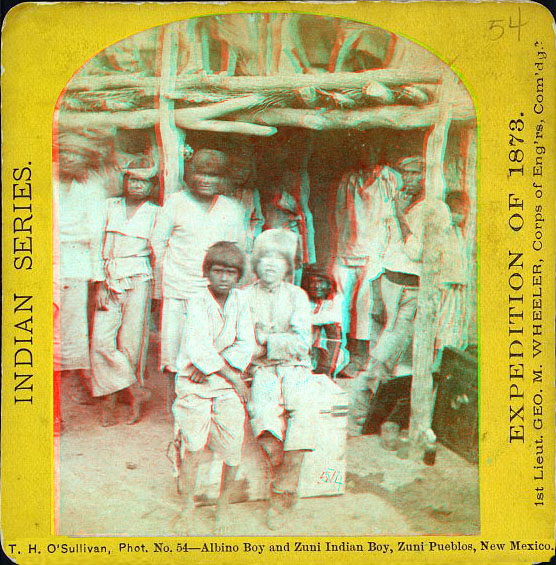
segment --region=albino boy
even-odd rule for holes
[[[286,230],[266,230],[255,241],[252,258],[252,264],[258,280],[246,289],[255,327],[258,348],[254,358],[252,368],[253,380],[249,410],[254,433],[268,457],[275,475],[271,487],[271,503],[268,515],[268,524],[271,529],[279,528],[296,501],[300,473],[305,453],[314,449],[313,429],[315,425],[316,417],[314,412],[312,386],[315,380],[311,370],[310,350],[311,344],[311,312],[308,297],[302,289],[287,282],[294,269],[294,248],[295,234]]]

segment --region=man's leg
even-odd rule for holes
[[[354,339],[364,342],[367,347],[370,335],[370,318],[372,307],[372,298],[371,281],[369,277],[369,270],[366,266],[362,266],[357,269],[357,278],[354,293],[354,302],[352,316],[352,325],[350,333]]]
[[[90,404],[91,400],[86,383],[88,379],[87,372],[90,366],[89,355],[89,336],[87,316],[88,285],[87,281],[65,279],[61,281],[60,294],[60,361],[61,377],[70,380],[70,395],[73,401],[80,404]]]
[[[315,386],[316,381],[310,370],[304,367],[277,368],[277,370],[282,379],[282,394],[287,416],[287,428],[284,445],[284,455],[281,463],[275,470],[275,478],[271,495],[271,505],[268,518],[269,527],[274,528],[278,527],[284,522],[284,515],[294,507],[297,500],[299,479],[305,453],[315,448],[314,431],[317,414],[314,404]]]
[[[140,386],[138,382],[137,382],[128,387],[132,398],[132,402],[129,417],[126,423],[129,425],[133,425],[140,421],[142,413],[142,408],[145,403],[147,403],[151,396],[151,391],[144,387]]]
[[[281,463],[279,476],[275,482],[276,488],[286,493],[297,494],[300,474],[306,450],[292,450],[284,452],[282,464]]]
[[[123,307],[126,298],[124,294],[109,298],[105,311],[97,308],[94,317],[91,346],[91,365],[92,371],[91,380],[93,396],[106,396],[126,388],[135,382],[135,374],[130,364],[128,355],[119,345],[120,339],[119,335],[126,318]]]
[[[102,427],[109,427],[114,425],[117,423],[115,413],[117,395],[116,393],[112,393],[101,397],[101,423]]]
[[[283,447],[283,442],[278,439],[269,431],[265,431],[257,438],[263,450],[272,466],[272,470],[274,474],[276,469],[282,464],[284,454]]]
[[[91,404],[91,396],[85,383],[87,379],[87,372],[83,369],[76,369],[74,370],[65,370],[61,372],[62,378],[67,379],[70,384],[70,391],[69,393],[70,397],[76,404],[87,405]]]
[[[148,346],[148,333],[147,328],[151,286],[151,281],[145,281],[138,284],[126,293],[126,298],[122,310],[122,321],[118,337],[118,349],[124,353],[128,360],[129,366],[135,377],[135,381],[130,388],[132,399],[130,414],[127,424],[134,424],[140,420],[142,407],[150,397],[150,391],[143,386],[144,355]]]
[[[370,353],[370,365],[374,363],[382,363],[389,375],[392,370],[411,342],[413,334],[418,292],[418,288],[398,285],[383,277],[382,282],[382,291],[387,314],[387,322],[376,344]]]
[[[163,298],[160,337],[160,365],[163,375],[163,379],[166,383],[166,412],[170,414],[175,398],[175,387],[176,365],[177,358],[183,335],[186,317],[186,299]]]
[[[254,436],[258,439],[270,458],[270,453],[266,448],[267,444],[272,452],[274,442],[266,436],[274,437],[281,444],[286,428],[284,420],[284,407],[281,392],[281,384],[274,367],[260,367],[255,372],[251,389],[251,398],[248,404]]]

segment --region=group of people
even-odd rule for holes
[[[395,168],[376,165],[376,150],[372,148],[367,152],[368,166],[344,175],[337,192],[336,221],[339,233],[333,273],[342,297],[342,326],[348,337],[348,349],[352,356],[364,359],[363,366],[345,367],[342,373],[357,378],[352,390],[352,406],[356,429],[363,423],[371,397],[381,383],[395,377],[412,375],[412,344],[418,300],[420,278],[423,273],[425,230],[435,223],[434,246],[437,251],[434,281],[434,315],[429,321],[435,332],[433,352],[437,367],[442,356],[437,354],[446,346],[466,348],[468,318],[466,305],[467,271],[466,248],[464,231],[469,211],[469,197],[463,190],[446,193],[443,201],[436,201],[433,216],[427,210],[424,187],[425,170],[422,156],[412,156],[400,159]]]
[[[59,294],[60,372],[71,381],[73,393],[79,401],[87,396],[83,380],[89,373],[92,396],[101,398],[101,424],[114,426],[116,394],[127,388],[131,398],[129,424],[137,423],[149,394],[143,380],[148,340],[152,291],[161,298],[160,341],[160,368],[167,384],[168,402],[173,414],[179,488],[184,494],[183,527],[186,532],[194,511],[194,492],[201,453],[208,444],[224,461],[222,485],[216,516],[218,533],[227,533],[227,509],[241,457],[246,418],[269,461],[272,471],[268,525],[277,529],[294,507],[304,455],[315,446],[314,375],[342,376],[350,355],[346,335],[367,344],[368,363],[357,374],[359,395],[354,401],[362,410],[379,381],[392,377],[411,341],[417,301],[424,232],[423,197],[423,160],[419,157],[404,158],[396,168],[374,166],[346,175],[337,190],[337,248],[332,268],[304,265],[300,285],[292,284],[299,269],[299,235],[287,227],[262,230],[249,245],[249,215],[238,200],[222,194],[228,181],[228,155],[208,148],[197,150],[185,165],[184,184],[160,206],[150,200],[158,181],[157,168],[127,168],[122,175],[122,196],[107,199],[102,212],[86,203],[91,180],[86,173],[86,148],[78,149],[59,156],[59,191],[60,283]],[[436,319],[438,348],[462,338],[454,328],[464,326],[462,289],[465,283],[462,234],[468,203],[464,192],[452,192],[441,210],[444,268],[439,279],[442,297]],[[87,320],[87,281],[94,281],[95,306],[90,343]],[[372,327],[377,318],[383,321],[374,341]],[[373,314],[382,300],[385,314],[380,318]]]

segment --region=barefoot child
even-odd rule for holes
[[[245,406],[248,391],[241,377],[251,361],[255,348],[254,331],[248,303],[243,292],[234,288],[245,271],[245,257],[235,244],[221,241],[211,246],[206,254],[203,265],[203,272],[209,283],[207,288],[188,300],[185,330],[177,361],[176,398],[173,407],[175,423],[175,444],[178,450],[178,490],[183,492],[185,499],[181,520],[187,534],[194,510],[194,494],[199,463],[203,449],[207,445],[224,459],[221,491],[216,510],[216,533],[223,536],[229,532],[227,512],[231,493],[240,461],[246,415]]]
[[[335,377],[338,366],[343,362],[342,342],[346,342],[342,335],[342,297],[337,291],[336,280],[323,268],[311,266],[304,269],[301,286],[309,296],[312,313],[312,346],[311,351],[312,367],[315,374],[327,374],[331,379]]]
[[[147,323],[149,318],[152,283],[151,250],[151,240],[159,207],[148,200],[156,180],[154,168],[148,169],[128,169],[123,176],[123,196],[107,200],[107,213],[102,253],[104,279],[96,282],[96,307],[91,348],[92,383],[93,396],[102,398],[102,426],[108,426],[116,424],[114,413],[117,392],[129,387],[132,398],[131,414],[127,423],[134,424],[140,419],[141,407],[151,394],[143,387],[143,377],[148,341]]]

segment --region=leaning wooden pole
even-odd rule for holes
[[[63,110],[59,114],[60,128],[67,131],[78,131],[86,128],[117,127],[129,129],[141,129],[155,127],[160,123],[161,115],[160,106],[156,108],[132,111],[110,112],[75,112]],[[191,129],[196,129],[196,125],[205,120],[212,120],[234,112],[241,111],[261,103],[265,99],[257,95],[249,95],[207,105],[173,110],[173,122],[179,127]],[[271,130],[267,127],[255,127],[261,130],[261,135],[268,135]],[[161,96],[160,104],[170,104],[171,100]]]
[[[440,264],[443,225],[438,211],[443,205],[445,182],[443,172],[444,155],[448,133],[451,121],[451,107],[448,103],[452,81],[448,76],[442,87],[439,103],[441,107],[438,121],[432,128],[428,136],[425,153],[425,195],[423,220],[424,226],[422,248],[422,269],[419,284],[418,302],[415,322],[413,344],[413,375],[411,393],[410,438],[412,445],[412,458],[421,459],[424,451],[424,443],[431,434],[433,407],[433,388],[432,371],[439,299],[438,275]]]
[[[464,186],[469,199],[469,212],[465,229],[465,252],[466,284],[465,305],[467,314],[465,322],[467,324],[465,328],[466,336],[476,340],[476,333],[469,337],[471,319],[474,325],[476,320],[472,319],[471,312],[477,310],[477,267],[476,256],[477,234],[477,219],[476,210],[478,209],[477,178],[477,128],[465,128],[463,135],[463,145],[465,149],[464,174]],[[470,343],[474,342],[466,340]]]

